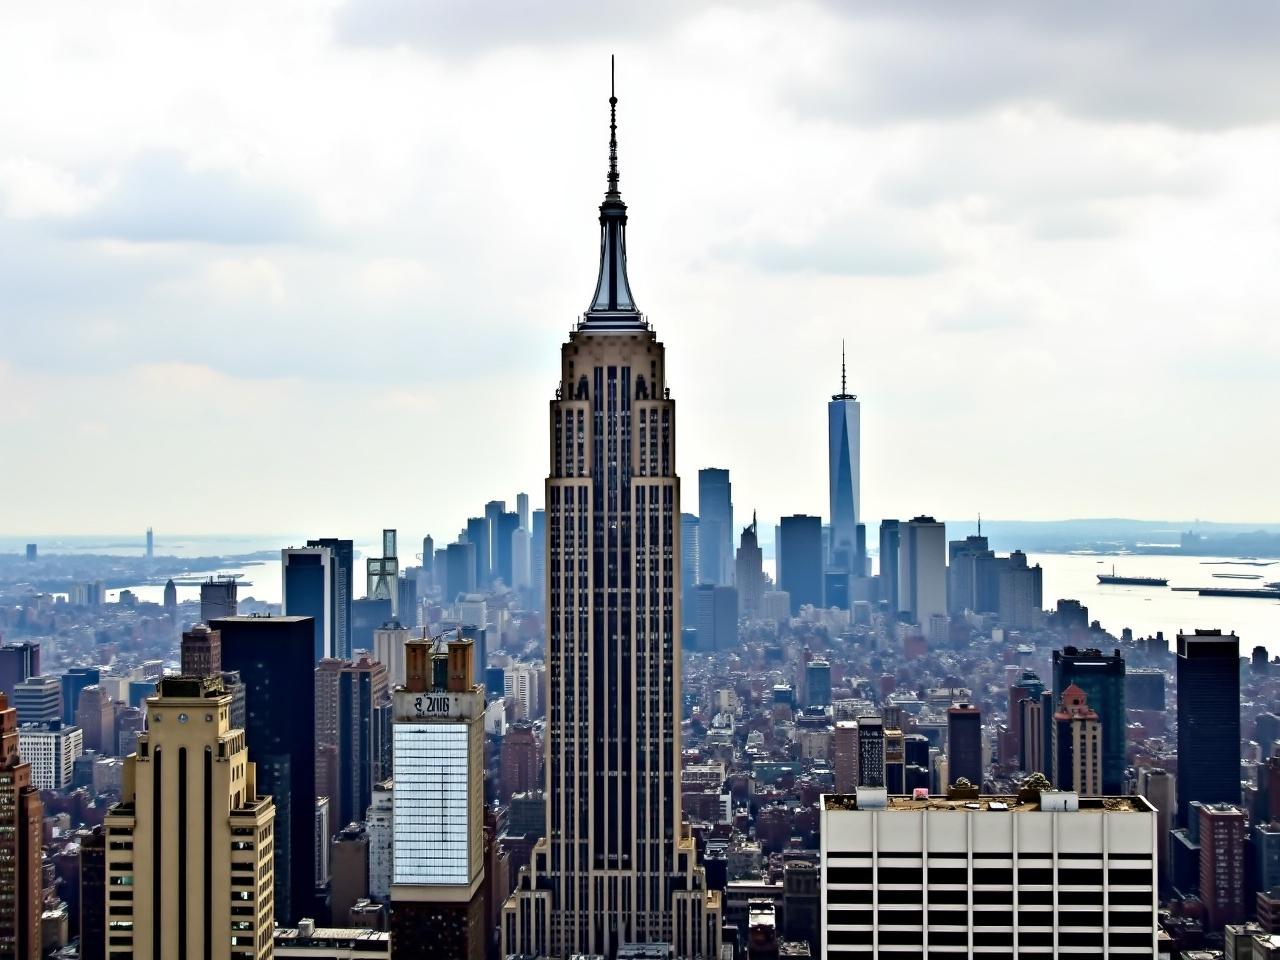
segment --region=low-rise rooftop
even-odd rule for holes
[[[915,811],[924,810],[945,811],[1036,812],[1062,806],[1049,802],[1049,797],[1064,796],[1057,792],[1046,794],[1043,809],[1040,795],[1021,799],[1016,795],[981,795],[975,799],[953,798],[937,795],[916,797],[908,796],[889,796],[883,804],[859,807],[856,794],[827,794],[822,797],[824,809],[829,811],[866,809],[894,811]],[[1107,797],[1078,797],[1078,812],[1150,812],[1151,808],[1144,798],[1136,796],[1111,796]]]

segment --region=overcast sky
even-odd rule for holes
[[[1049,3],[736,4],[381,0],[194,2],[5,4],[0,14],[0,533],[269,531],[371,537],[384,525],[450,539],[484,501],[529,489],[538,505],[548,460],[546,428],[561,343],[595,288],[598,207],[605,184],[609,53],[617,53],[622,192],[629,205],[631,289],[668,348],[688,509],[695,506],[698,467],[729,466],[738,514],[826,513],[825,404],[838,387],[840,339],[848,341],[850,389],[862,398],[864,516],[1115,517],[1276,521],[1280,457],[1280,6],[1269,2]]]

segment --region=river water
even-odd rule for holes
[[[1073,598],[1088,606],[1090,619],[1098,620],[1106,630],[1118,636],[1124,627],[1130,627],[1138,637],[1163,632],[1173,648],[1178,632],[1202,628],[1220,628],[1225,632],[1233,631],[1240,637],[1242,654],[1247,655],[1255,645],[1264,645],[1273,656],[1280,654],[1280,601],[1256,598],[1202,597],[1193,592],[1173,591],[1172,587],[1259,587],[1268,582],[1280,581],[1280,561],[1266,566],[1245,566],[1236,558],[1135,555],[1105,556],[1082,554],[1028,554],[1028,563],[1042,565],[1045,608],[1052,608],[1059,598]],[[1168,588],[1098,584],[1096,575],[1113,571],[1120,575],[1168,578]],[[1214,577],[1221,573],[1258,575],[1259,580]]]
[[[1090,618],[1118,637],[1125,626],[1141,637],[1163,631],[1173,646],[1178,632],[1202,628],[1219,628],[1236,632],[1244,654],[1260,643],[1273,655],[1280,655],[1280,600],[1249,598],[1202,597],[1195,593],[1171,590],[1176,586],[1257,587],[1280,579],[1280,560],[1267,566],[1247,566],[1232,558],[1148,555],[1028,554],[1028,563],[1042,565],[1045,609],[1052,609],[1060,598],[1076,599],[1088,607]],[[250,585],[240,587],[240,596],[278,604],[281,599],[280,561],[276,560],[212,570],[206,573],[240,573]],[[1120,575],[1168,578],[1169,588],[1098,584],[1097,574],[1113,570]],[[162,603],[163,584],[147,584],[130,587],[143,601]],[[199,599],[199,586],[178,586],[179,600]],[[1221,573],[1258,575],[1259,579],[1239,579],[1214,577]],[[356,592],[361,596],[362,562],[357,560]],[[358,548],[366,555],[377,548],[375,543]],[[109,600],[114,600],[119,591],[108,591]]]

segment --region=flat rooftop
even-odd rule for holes
[[[908,796],[889,796],[885,805],[866,807],[871,810],[904,811],[932,810],[943,811],[1038,812],[1042,809],[1038,800],[1022,801],[1015,795],[982,795],[976,799],[954,799],[938,795],[919,799]],[[1143,798],[1134,796],[1110,796],[1106,797],[1080,797],[1078,812],[1150,812],[1150,807]],[[852,794],[828,794],[823,796],[824,810],[858,810],[857,797]]]

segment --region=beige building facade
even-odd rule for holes
[[[158,695],[146,699],[150,729],[138,738],[137,752],[127,757],[122,801],[106,816],[106,956],[112,960],[137,957],[158,960],[261,960],[273,956],[274,806],[271,797],[257,793],[254,764],[249,761],[244,731],[229,726],[231,699],[217,678],[167,677],[160,681]]]

